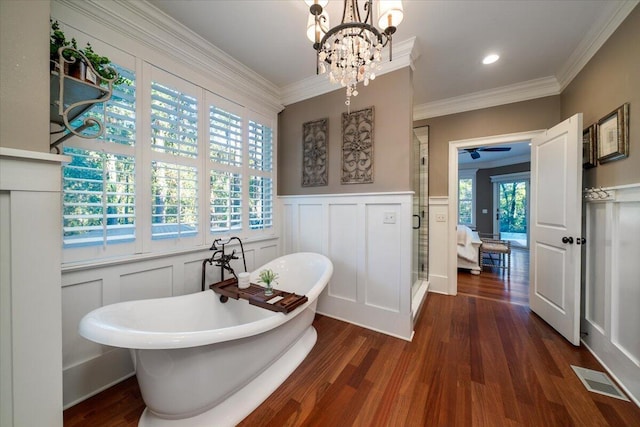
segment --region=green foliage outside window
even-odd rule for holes
[[[500,210],[501,214],[500,225],[500,232],[521,233],[526,233],[527,227],[526,218],[527,204],[526,183],[523,181],[518,181],[514,182],[508,182],[500,183]]]

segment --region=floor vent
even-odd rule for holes
[[[605,373],[572,365],[571,367],[584,385],[589,391],[627,401],[630,401],[625,395],[612,381]]]

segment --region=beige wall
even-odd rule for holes
[[[629,158],[603,164],[586,171],[584,178],[584,186],[613,186],[640,182],[640,6],[636,6],[626,19],[618,28],[563,92],[561,96],[561,111],[563,120],[578,112],[582,112],[585,127],[594,123],[626,102],[630,102],[630,123]]]
[[[374,125],[374,183],[340,185],[341,173],[342,140],[341,115],[346,111],[345,100],[345,90],[341,89],[307,100],[287,106],[279,115],[278,130],[278,195],[325,194],[408,191],[412,188],[412,75],[409,67],[379,76],[367,87],[360,85],[358,97],[352,97],[351,111],[375,106]],[[302,187],[302,127],[305,122],[324,118],[329,117],[329,128],[328,185],[319,187]]]
[[[0,146],[49,153],[49,47],[47,41],[49,37],[50,0],[36,0],[24,1],[0,0]]]
[[[449,141],[453,141],[486,136],[490,136],[529,131],[548,128],[560,122],[560,95],[547,97],[494,107],[416,121],[414,127],[429,125],[429,196],[448,196],[448,151]]]

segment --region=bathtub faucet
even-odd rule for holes
[[[226,241],[222,239],[215,239],[210,249],[214,251],[213,255],[208,259],[204,259],[202,266],[202,291],[205,291],[205,274],[206,264],[213,265],[215,262],[215,266],[220,267],[220,280],[224,281],[225,270],[229,272],[237,279],[234,269],[230,266],[231,260],[239,259],[234,248],[230,254],[225,254],[225,245],[229,244],[232,240],[237,240],[240,245],[245,272],[247,271],[245,254],[242,241],[237,237],[233,236]]]
[[[233,269],[230,264],[231,260],[239,259],[235,254],[235,248],[231,254],[224,255],[224,251],[216,251],[216,253],[221,253],[220,257],[214,260],[216,266],[221,268],[221,277],[224,281],[224,270],[228,271],[232,275],[237,279],[237,277]],[[214,255],[215,257],[215,252]]]

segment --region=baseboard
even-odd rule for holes
[[[412,298],[412,319],[414,323],[419,314],[426,299],[427,295],[429,291],[430,282],[422,280],[416,293]]]
[[[411,341],[413,334],[413,330],[408,337],[397,334],[378,328],[347,319],[341,317],[333,314],[327,313],[317,310],[317,313],[324,316],[344,322],[348,323],[367,329],[377,332],[400,339],[407,341]]]
[[[135,372],[128,349],[114,348],[99,356],[67,368],[63,370],[63,408],[66,409],[77,404],[98,393],[134,375]]]
[[[432,292],[449,295],[449,281],[448,276],[444,275],[439,275],[429,274],[429,281],[430,285],[429,292]]]
[[[634,402],[636,406],[640,407],[640,397],[633,395],[630,391],[611,369],[610,369],[598,355],[585,341],[584,339],[581,339],[581,344],[585,346],[594,357],[603,367],[612,378],[616,381],[616,385],[622,389],[630,400]]]

